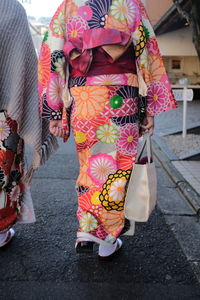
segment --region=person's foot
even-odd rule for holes
[[[92,241],[87,240],[83,240],[77,239],[75,244],[75,248],[77,253],[93,253],[93,248],[94,242]]]
[[[123,244],[121,239],[117,238],[116,242],[110,247],[102,245],[99,246],[99,251],[98,256],[100,260],[102,260],[107,261],[112,260],[113,257],[118,253],[122,246],[122,244]]]
[[[15,232],[13,228],[10,228],[8,231],[2,234],[0,234],[0,248],[3,247],[9,243],[10,243],[15,234]]]

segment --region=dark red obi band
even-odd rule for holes
[[[66,57],[71,66],[70,75],[72,77],[77,77],[84,76],[84,77],[104,74],[108,74],[131,73],[136,74],[136,70],[135,57],[134,49],[130,42],[131,35],[114,29],[96,28],[98,29],[91,29],[85,31],[82,37],[69,39],[64,45],[63,50]]]

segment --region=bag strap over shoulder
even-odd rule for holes
[[[138,162],[140,160],[145,149],[145,145],[147,148],[147,156],[149,165],[151,163],[151,159],[153,159],[153,155],[152,146],[151,138],[149,134],[149,132],[145,132],[144,136],[143,137],[143,143],[141,148],[139,152],[138,153],[137,159],[136,162]]]

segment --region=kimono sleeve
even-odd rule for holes
[[[146,84],[147,88],[147,103],[146,112],[148,116],[153,116],[162,112],[176,108],[177,104],[172,91],[170,84],[163,62],[155,35],[146,12],[144,6],[141,1],[137,0],[134,2],[137,3],[138,7],[139,16],[137,20],[137,24],[132,32],[132,36],[133,42],[135,48],[136,62],[139,74],[143,79]]]
[[[63,117],[64,107],[67,108],[64,104],[69,93],[68,90],[68,79],[66,75],[66,71],[68,67],[68,64],[64,55],[63,48],[65,41],[65,0],[59,7],[51,21],[49,28],[44,37],[41,48],[39,56],[38,74],[39,86],[38,85],[39,95],[41,116],[49,120],[61,120]],[[67,118],[66,114],[64,118]]]

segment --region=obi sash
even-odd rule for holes
[[[71,73],[70,71],[72,77],[85,76],[90,76],[104,74],[131,73],[137,74],[136,73],[135,56],[133,46],[131,46],[131,35],[127,33],[119,31],[115,29],[95,28],[97,29],[91,29],[84,31],[83,36],[76,38],[70,38],[64,45],[63,50],[67,60],[70,64],[71,68]]]

